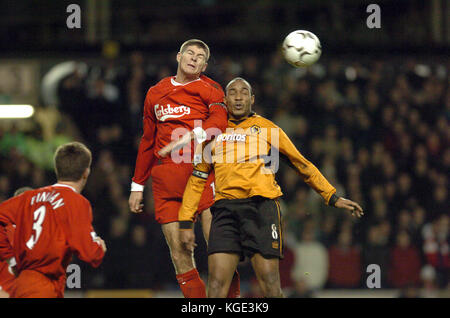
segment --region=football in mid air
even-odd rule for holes
[[[305,67],[309,66],[313,64],[320,58],[322,50],[321,49],[321,45],[319,39],[316,35],[311,32],[303,30],[297,30],[288,34],[285,38],[283,42],[282,49],[283,55],[286,61],[290,64],[295,67]]]

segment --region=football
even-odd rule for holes
[[[282,45],[282,49],[283,55],[286,61],[290,64],[295,67],[305,67],[309,66],[313,64],[320,58],[321,54],[321,45],[319,39],[316,35],[311,32],[304,30],[297,30],[288,34],[285,38]]]

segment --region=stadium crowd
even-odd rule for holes
[[[267,117],[284,129],[304,156],[314,163],[337,189],[337,193],[360,203],[366,212],[364,218],[356,220],[346,213],[327,206],[287,165],[281,164],[277,177],[284,194],[282,199],[285,248],[285,258],[280,264],[282,286],[287,297],[313,297],[315,291],[327,288],[366,288],[367,266],[375,263],[381,270],[381,287],[407,290],[421,287],[423,292],[417,296],[434,297],[439,289],[448,288],[450,262],[449,249],[449,229],[450,111],[449,66],[435,58],[422,59],[402,56],[366,61],[360,56],[352,60],[324,59],[309,69],[294,69],[282,60],[278,51],[270,56],[249,56],[243,57],[215,56],[205,73],[223,85],[236,76],[242,76],[252,84],[256,97],[255,112]],[[147,89],[161,78],[175,73],[175,60],[147,60],[144,54],[135,51],[125,60],[105,60],[90,64],[87,74],[75,72],[61,81],[58,91],[59,107],[42,109],[42,116],[36,116],[34,128],[23,131],[14,126],[0,126],[0,200],[6,200],[18,188],[24,186],[39,187],[54,182],[49,154],[58,143],[73,139],[83,141],[92,149],[94,158],[91,176],[83,194],[93,203],[95,229],[106,241],[108,252],[99,270],[83,267],[83,288],[148,288],[162,290],[178,289],[169,255],[160,227],[153,218],[151,188],[150,183],[145,192],[145,214],[132,214],[128,207],[128,197],[142,125],[142,106]],[[256,297],[259,293],[249,264],[245,261],[240,264],[243,296]],[[195,253],[200,274],[207,276],[206,251],[201,232],[197,229],[198,246]]]

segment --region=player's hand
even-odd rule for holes
[[[352,212],[352,216],[355,216],[359,218],[363,216],[364,214],[363,210],[359,204],[353,201],[341,197],[336,201],[335,206],[337,208],[341,208],[346,209]]]
[[[158,155],[162,157],[165,157],[173,151],[177,151],[176,150],[181,148],[188,144],[192,141],[194,137],[194,133],[192,131],[184,135],[179,139],[171,142],[160,150],[159,152],[158,150]]]
[[[130,210],[134,213],[139,213],[143,212],[143,192],[141,191],[131,191],[129,199],[129,204]]]
[[[97,237],[94,241],[99,244],[102,248],[102,249],[105,254],[107,250],[106,245],[104,241],[104,240],[99,237]]]
[[[180,229],[180,240],[182,244],[186,247],[186,249],[192,252],[194,251],[194,249],[197,245],[195,242],[195,237],[194,230],[192,229]]]

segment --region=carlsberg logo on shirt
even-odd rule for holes
[[[172,106],[169,104],[165,105],[161,105],[157,104],[154,107],[156,118],[161,121],[164,121],[168,118],[179,118],[185,115],[189,115],[191,110],[190,107],[184,105],[176,106]]]

